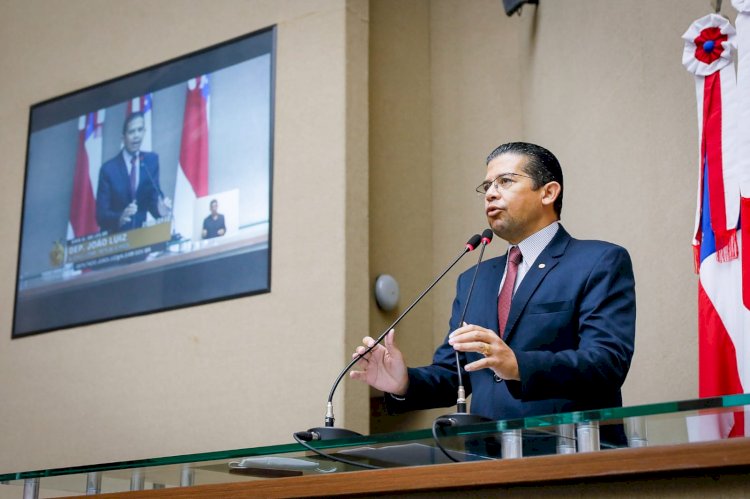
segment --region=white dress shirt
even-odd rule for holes
[[[514,294],[524,277],[528,272],[538,257],[551,241],[559,229],[559,221],[556,221],[533,234],[522,241],[517,245],[522,255],[522,260],[519,265],[514,286]],[[503,286],[508,265],[507,264],[498,291],[498,296]],[[508,247],[508,253],[513,246],[513,245]]]

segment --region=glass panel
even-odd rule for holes
[[[371,467],[395,467],[446,463],[452,460],[467,461],[574,452],[589,448],[590,441],[582,441],[583,431],[602,437],[595,444],[603,451],[615,448],[666,445],[720,439],[722,430],[734,417],[749,417],[750,394],[559,414],[454,427],[437,426],[433,429],[374,435],[308,443],[317,450],[332,455],[333,459],[313,453],[296,443],[85,466],[21,472],[0,475],[0,497],[19,497],[26,479],[40,477],[40,496],[86,493],[86,473],[101,472],[101,492],[109,492],[247,481],[280,477],[333,473],[360,470],[356,463]],[[336,457],[350,463],[336,462]]]

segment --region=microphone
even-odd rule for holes
[[[152,174],[144,163],[144,156],[143,152],[139,152],[139,164],[143,165],[143,169],[147,174],[151,183],[155,190],[160,203],[165,206],[167,212],[164,216],[172,215],[172,206],[167,207],[165,204],[165,196],[160,187],[160,185],[154,178]],[[181,239],[181,235],[174,230],[174,219],[172,216],[172,222],[170,242]],[[161,216],[161,211],[157,203],[157,210]]]
[[[486,245],[490,244],[493,238],[494,234],[492,230],[490,229],[485,229],[482,234],[481,238],[481,242]]]
[[[157,193],[159,198],[162,199],[165,197],[159,185],[155,180],[153,176],[149,170],[144,163],[144,154],[141,152],[139,152],[139,165],[143,165],[143,169],[147,174],[148,177]]]
[[[354,431],[334,427],[335,419],[333,409],[333,399],[336,388],[346,373],[363,357],[374,349],[385,337],[412,309],[458,262],[463,256],[477,248],[483,241],[482,236],[475,234],[466,242],[463,250],[445,269],[401,314],[391,325],[386,328],[373,344],[362,353],[353,358],[340,373],[333,384],[328,397],[324,427],[311,428],[305,432],[298,432],[293,435],[303,441],[318,440],[324,440],[362,436]],[[483,243],[482,250],[487,243]]]
[[[455,413],[441,416],[436,420],[441,426],[457,426],[492,421],[484,416],[472,415],[467,412],[465,390],[463,383],[459,353],[455,350],[456,367],[458,378],[457,410]],[[491,229],[485,229],[481,238],[481,248],[470,286],[459,322],[459,327],[463,325],[465,317],[472,294],[479,268],[483,258],[483,254],[486,247],[492,241],[493,233]]]

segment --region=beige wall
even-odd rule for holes
[[[4,152],[0,177],[2,226],[6,229],[0,266],[3,284],[0,288],[0,472],[5,472],[291,442],[291,432],[322,425],[329,385],[346,358],[345,330],[367,330],[367,209],[353,200],[367,196],[367,3],[363,1],[225,1],[217,2],[185,1],[3,2],[0,6],[0,66],[6,76],[0,82],[0,147]],[[10,334],[28,113],[31,104],[277,23],[278,27],[273,214],[272,293],[90,326],[10,341]],[[337,398],[337,423],[367,432],[367,390],[343,399],[350,387],[343,385]]]
[[[623,394],[627,405],[697,397],[697,280],[693,272],[691,241],[696,187],[697,139],[693,79],[681,66],[682,34],[693,20],[710,12],[706,0],[612,1],[588,0],[542,1],[540,7],[526,6],[521,15],[507,18],[496,0],[435,0],[407,7],[395,1],[384,9],[381,1],[371,2],[371,75],[370,83],[371,105],[371,196],[388,209],[413,201],[422,234],[432,233],[432,248],[418,253],[431,256],[431,272],[425,272],[414,253],[388,250],[383,256],[384,247],[371,245],[371,274],[389,272],[411,287],[402,297],[403,306],[453,257],[465,237],[486,227],[480,202],[471,192],[484,175],[484,158],[496,146],[505,141],[524,140],[543,144],[558,155],[567,177],[563,223],[575,237],[611,240],[626,247],[632,255],[636,275],[638,312],[636,354]],[[431,294],[432,308],[417,321],[405,322],[398,337],[413,365],[424,361],[428,344],[436,345],[445,337],[456,272]],[[431,177],[431,216],[425,216],[422,203],[428,196],[406,182],[410,173],[401,173],[405,185],[399,187],[376,176],[375,171],[387,163],[395,175],[397,163],[415,156],[414,137],[420,137],[424,130],[408,127],[416,116],[431,126],[430,153]],[[407,89],[420,84],[423,95],[430,94],[430,113],[425,117],[422,101],[402,99],[399,111],[379,109],[373,96],[393,92],[396,85]],[[391,221],[371,204],[371,241],[402,239],[411,220]],[[440,410],[377,424],[396,427],[425,426]],[[388,162],[378,158],[383,146],[372,138],[388,132]],[[497,241],[487,250],[492,256],[504,250],[505,244]],[[429,37],[429,60],[424,62],[423,36]],[[411,24],[409,34],[395,29],[399,24]],[[733,20],[733,10],[727,1],[723,12]],[[409,42],[399,51],[396,44],[404,38]],[[404,68],[405,61],[413,63],[409,73]],[[429,33],[424,36],[424,23],[429,21]],[[465,268],[475,256],[462,263]]]
[[[562,2],[546,2],[532,15],[525,16],[521,21],[524,127],[524,138],[545,144],[557,154],[566,172],[566,194],[563,220],[570,231],[579,237],[611,240],[630,250],[636,276],[638,308],[636,354],[623,394],[626,405],[697,397],[697,279],[693,273],[692,236],[697,176],[697,122],[693,77],[681,66],[682,34],[693,21],[709,12],[709,2],[673,0],[645,3],[638,0],[607,2],[577,0]],[[723,9],[728,15],[734,11],[728,1]]]
[[[431,4],[427,1],[404,2],[397,0],[371,2],[370,57],[370,272],[372,284],[379,274],[391,274],[399,281],[401,297],[398,308],[388,313],[379,310],[373,302],[370,315],[373,337],[382,333],[411,303],[428,283],[432,273],[433,255],[431,132],[430,35],[429,13]],[[413,366],[430,363],[433,343],[426,325],[432,322],[432,295],[428,295],[397,328],[397,343]],[[402,428],[407,425],[420,427],[424,415],[414,414],[396,418],[384,416],[381,409],[374,407],[375,416],[371,428],[374,433]]]
[[[372,278],[383,272],[394,275],[400,281],[402,298],[399,309],[388,315],[376,310],[370,324],[384,329],[461,250],[467,238],[488,226],[482,214],[482,200],[472,192],[483,176],[483,157],[505,137],[519,137],[521,132],[521,110],[518,70],[507,70],[518,67],[519,45],[515,20],[502,15],[501,3],[493,0],[465,2],[449,1],[404,2],[371,1],[370,68],[371,119],[370,124],[371,195],[370,256]],[[401,324],[396,340],[411,365],[429,364],[434,348],[445,336],[458,273],[475,263],[476,254],[468,255]],[[444,408],[392,418],[375,418],[372,430],[427,426]]]
[[[563,223],[576,237],[609,239],[629,248],[635,265],[638,299],[637,353],[624,392],[627,405],[696,396],[696,279],[692,272],[690,240],[695,197],[696,121],[692,78],[681,67],[682,34],[691,21],[708,12],[708,0],[565,0],[542,0],[540,7],[526,7],[521,16],[506,17],[498,0],[356,0],[218,1],[48,2],[40,1],[0,3],[0,93],[13,97],[0,100],[0,149],[5,152],[0,177],[0,216],[6,231],[0,267],[4,285],[0,287],[0,472],[289,442],[291,432],[321,424],[329,385],[362,335],[379,333],[458,252],[466,236],[487,226],[473,189],[483,177],[485,154],[504,140],[529,140],[545,145],[558,155],[567,174]],[[272,293],[9,341],[28,111],[30,104],[273,24],[278,24],[273,224]],[[445,334],[457,268],[400,327],[398,340],[412,364],[426,363]],[[337,398],[337,425],[368,432],[366,388],[345,381]],[[377,274],[390,273],[402,283],[400,309],[386,314],[376,309],[369,290]],[[427,425],[433,413],[375,420],[373,430]],[[498,241],[487,250],[493,256],[505,248]],[[469,267],[476,255],[470,255],[459,267]]]

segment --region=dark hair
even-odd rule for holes
[[[123,124],[122,134],[125,135],[127,131],[128,125],[134,120],[138,118],[141,118],[145,120],[144,113],[140,111],[135,111],[128,115],[125,119],[125,120]]]
[[[522,142],[511,142],[501,145],[493,150],[487,158],[486,164],[488,164],[497,157],[503,154],[516,154],[525,156],[527,160],[523,167],[523,171],[531,177],[533,181],[533,189],[536,190],[548,183],[554,181],[558,182],[561,186],[559,195],[555,201],[553,207],[559,219],[561,214],[563,201],[563,175],[561,167],[556,157],[548,150],[543,147],[534,144]]]
[[[218,205],[218,203],[217,199],[212,199],[209,204],[209,206],[213,206],[211,205],[216,204]]]

